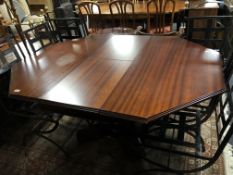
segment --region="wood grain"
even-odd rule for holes
[[[109,117],[117,117],[146,123],[173,111],[213,96],[223,91],[225,87],[222,73],[220,56],[218,52],[177,37],[122,35],[96,35],[88,38],[56,44],[49,47],[41,54],[36,58],[23,61],[13,67],[10,88],[10,96],[16,98],[28,99],[39,102],[50,104],[67,109],[75,109],[81,111],[94,111],[102,115]]]
[[[149,121],[154,119],[172,110],[189,104],[190,102],[210,96],[214,92],[221,91],[224,87],[219,57],[219,53],[188,41],[175,37],[152,37],[142,57],[139,57],[131,66],[123,78],[119,83],[103,106],[102,112],[109,115],[117,113],[118,117],[122,115],[122,117],[129,116],[134,116],[135,119]]]
[[[72,72],[47,93],[40,98],[51,101],[55,101],[56,103],[60,103],[64,106],[69,106],[75,109],[83,109],[87,110],[92,111],[100,109],[103,104],[106,100],[121,78],[127,70],[131,63],[131,61],[122,61],[111,59],[106,60],[102,59],[96,59],[90,58]]]
[[[48,47],[37,57],[28,58],[24,60],[22,60],[20,64],[15,65],[12,69],[10,88],[10,92],[15,95],[27,97],[32,98],[38,98],[48,91],[60,81],[68,74],[74,70],[80,64],[90,55],[91,55],[93,50],[95,50],[99,45],[98,41],[102,44],[106,41],[107,37],[101,37],[101,35],[94,45],[91,38],[86,40],[72,41],[68,41],[64,43],[59,43],[52,45]]]

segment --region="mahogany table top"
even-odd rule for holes
[[[13,66],[11,74],[10,92],[9,93],[11,97],[34,101],[43,103],[56,105],[64,108],[88,111],[111,117],[117,117],[146,123],[171,112],[208,98],[222,92],[225,88],[221,67],[220,56],[218,52],[178,37],[122,35],[98,35],[82,39],[55,44],[48,47],[40,54],[34,58],[23,60],[19,63]]]

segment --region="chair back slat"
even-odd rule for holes
[[[186,18],[187,22],[186,31],[186,38],[193,41],[201,44],[207,47],[215,49],[223,50],[226,46],[226,42],[230,42],[228,40],[229,32],[231,31],[233,22],[232,23],[233,17],[231,16],[205,16],[203,17],[188,17]]]
[[[185,18],[186,22],[186,26],[185,37],[187,39],[205,46],[209,48],[216,49],[221,53],[223,64],[223,70],[225,78],[226,79],[228,80],[232,71],[233,61],[233,45],[232,41],[233,37],[233,16],[203,16],[199,17],[189,17]]]
[[[71,39],[82,38],[88,35],[88,30],[87,32],[83,19],[79,17],[76,17],[72,18],[57,18],[49,19],[51,28],[52,28],[54,34],[57,35],[58,35],[60,41],[66,40],[67,39]]]
[[[25,37],[26,35],[27,40],[29,43],[34,54],[38,51],[44,48],[53,43],[54,43],[54,39],[52,37],[50,29],[47,22],[40,24],[33,27],[32,27],[24,32]]]
[[[109,7],[112,19],[112,26],[115,27],[119,26],[120,27],[123,29],[125,27],[130,27],[135,28],[135,13],[134,6],[133,2],[132,2],[128,0],[116,0],[109,3]],[[119,23],[119,25],[116,24]]]
[[[92,32],[96,32],[100,29],[103,29],[105,27],[105,23],[103,19],[101,14],[101,10],[99,4],[97,2],[89,1],[82,1],[77,3],[76,9],[80,15],[83,19],[84,20],[88,15],[89,25],[89,30],[90,28]]]
[[[174,17],[175,8],[176,4],[174,0],[151,0],[147,2],[147,31],[149,34],[152,30],[153,33],[161,33],[172,32]],[[170,14],[169,18],[166,17],[168,17],[168,13]],[[169,28],[168,30],[166,27],[167,25]]]

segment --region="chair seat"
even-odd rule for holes
[[[167,33],[171,32],[171,30],[170,26],[166,26],[165,25],[164,30],[163,32],[162,31],[160,32],[156,31],[156,28],[153,28],[149,30],[149,32],[150,34],[161,33]]]

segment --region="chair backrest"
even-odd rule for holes
[[[89,25],[89,29],[91,29],[91,32],[95,32],[99,30],[104,28],[104,22],[102,18],[101,11],[99,4],[97,2],[89,1],[82,1],[78,3],[76,7],[79,13],[83,19],[84,20],[86,15],[87,17],[88,15]]]
[[[38,51],[44,48],[53,43],[54,43],[53,35],[51,35],[51,32],[49,26],[47,22],[40,24],[32,27],[29,29],[25,31],[24,32],[25,37],[26,35],[27,40],[29,43],[34,54]]]
[[[83,12],[88,15],[95,14],[101,14],[101,10],[99,4],[97,2],[89,1],[82,1],[77,4],[77,5],[80,13],[82,14]]]
[[[175,6],[176,4],[174,0],[151,0],[147,2],[147,31],[149,34],[152,30],[153,33],[161,33],[172,32],[173,28],[174,14],[175,10]],[[167,18],[168,16],[168,14],[170,14],[169,18]],[[165,21],[165,16],[167,16],[166,19]],[[166,27],[167,26],[169,27]]]
[[[219,1],[205,1],[200,3],[195,6],[191,7],[193,8],[186,9],[187,14],[187,17],[196,17],[213,16],[226,16],[230,15],[230,11],[228,6],[223,2]],[[197,21],[195,25],[197,27],[202,27],[206,24],[204,22],[204,24],[201,22],[197,23]],[[197,37],[199,35],[200,38],[204,36],[200,34],[196,34]]]
[[[59,18],[49,19],[50,23],[50,27],[53,32],[53,33],[57,34],[61,42],[62,41],[67,39],[71,39],[82,38],[88,35],[88,30],[87,32],[83,19],[79,17],[75,17],[71,18]]]
[[[124,29],[124,27],[128,27],[135,28],[135,13],[134,6],[133,2],[132,2],[128,0],[116,0],[109,3],[109,7],[112,19],[113,27],[118,27],[118,26]],[[120,25],[117,25],[118,24]]]
[[[186,27],[186,37],[187,39],[201,44],[207,47],[215,49],[219,49],[224,48],[227,40],[228,40],[228,36],[231,31],[232,27],[232,21],[233,17],[231,16],[204,16],[200,17],[187,17],[186,20],[187,20]]]

